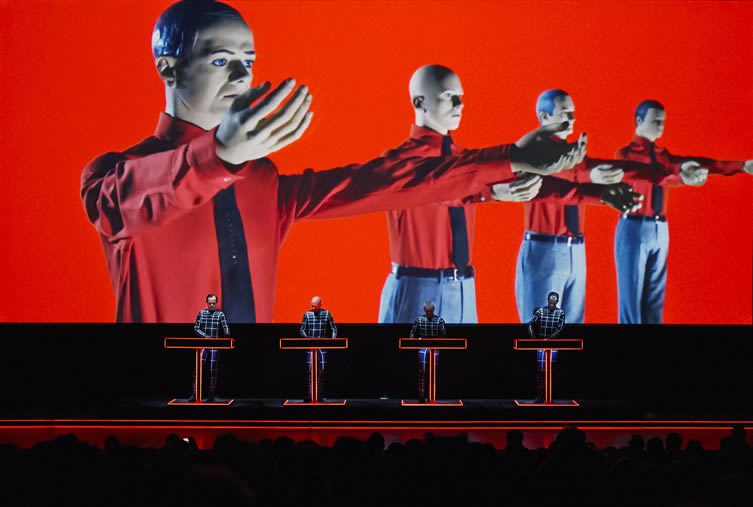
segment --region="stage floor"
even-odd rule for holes
[[[661,407],[648,405],[644,402],[621,400],[599,400],[577,399],[578,406],[518,406],[513,399],[462,399],[462,406],[401,406],[401,398],[361,399],[347,399],[346,405],[284,406],[285,398],[235,398],[230,406],[200,405],[167,405],[172,398],[123,398],[95,404],[74,401],[66,402],[59,400],[30,400],[24,403],[4,404],[0,420],[49,419],[174,419],[211,420],[219,418],[230,420],[264,420],[351,421],[365,421],[400,422],[416,420],[447,421],[508,421],[587,420],[605,422],[619,420],[651,421],[662,420],[753,420],[753,407],[739,406],[728,408],[699,403],[694,406],[665,404]],[[325,399],[325,401],[343,400],[341,398]]]
[[[513,399],[463,399],[463,406],[404,407],[399,399],[349,399],[345,406],[283,406],[283,399],[261,399],[239,398],[229,406],[183,406],[167,405],[168,399],[122,399],[119,403],[96,407],[88,406],[37,404],[32,407],[5,407],[0,423],[0,443],[11,442],[23,447],[64,434],[75,434],[78,438],[100,445],[111,435],[118,437],[122,442],[160,447],[170,433],[193,438],[201,448],[210,448],[218,434],[231,433],[242,439],[253,440],[286,436],[298,440],[312,440],[329,446],[340,436],[366,438],[374,431],[380,432],[389,443],[424,437],[426,433],[441,435],[467,434],[470,440],[504,447],[506,432],[512,429],[523,430],[528,447],[546,447],[563,427],[573,425],[585,430],[589,440],[600,446],[625,445],[632,435],[665,437],[669,432],[678,431],[687,439],[697,439],[708,449],[718,448],[720,438],[728,434],[735,423],[753,429],[753,411],[697,410],[656,410],[631,402],[616,400],[578,400],[581,406],[518,407]]]

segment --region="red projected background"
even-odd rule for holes
[[[228,2],[240,10],[254,31],[258,56],[253,80],[278,82],[291,75],[312,88],[314,123],[302,140],[271,157],[283,173],[297,173],[308,167],[322,169],[371,158],[406,139],[413,117],[406,86],[412,70],[425,63],[441,63],[454,69],[463,81],[466,105],[462,125],[453,137],[461,146],[476,147],[512,142],[536,125],[534,101],[541,90],[556,87],[569,91],[576,104],[576,132],[588,131],[590,156],[610,157],[633,137],[633,108],[644,98],[660,99],[667,107],[667,127],[659,143],[677,154],[744,160],[753,156],[753,2],[510,2],[278,1]],[[87,220],[78,194],[82,167],[101,152],[123,149],[152,134],[165,96],[151,59],[150,38],[155,19],[170,1],[0,0],[0,109],[4,126],[0,141],[3,181],[1,286],[0,321],[113,321],[114,300],[98,236]],[[753,177],[743,174],[730,177],[712,176],[703,188],[671,188],[669,206],[671,237],[665,323],[752,323]],[[296,224],[281,253],[274,319],[278,322],[298,321],[312,295],[319,294],[339,321],[376,322],[381,288],[390,266],[384,213],[349,219]],[[478,206],[474,252],[480,322],[517,322],[514,295],[515,262],[523,231],[523,205],[494,203]],[[588,207],[586,225],[588,268],[586,322],[613,323],[618,319],[613,244],[617,213],[602,207]]]

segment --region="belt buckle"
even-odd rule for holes
[[[654,221],[656,222],[660,222],[661,220],[661,216],[659,215],[654,215]]]
[[[568,236],[567,245],[569,247],[571,247],[573,242],[573,236]]]
[[[459,272],[458,268],[453,268],[452,279],[452,280],[456,281],[459,280],[458,273]]]

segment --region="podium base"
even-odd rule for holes
[[[230,399],[225,401],[191,401],[193,402],[185,401],[180,401],[180,399],[173,399],[166,404],[174,406],[180,405],[197,406],[227,406],[231,405],[234,401],[234,399]]]
[[[432,402],[420,402],[417,400],[401,400],[401,406],[427,406],[431,407],[440,406],[463,406],[462,400],[436,400]]]
[[[542,402],[538,402],[534,400],[514,400],[516,405],[522,407],[553,407],[580,406],[580,404],[574,400],[554,400],[550,403]]]
[[[318,401],[306,401],[300,400],[290,399],[284,401],[283,406],[343,406],[347,404],[347,400],[340,400]]]

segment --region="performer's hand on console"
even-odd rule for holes
[[[605,187],[601,194],[601,198],[602,202],[612,207],[622,213],[627,212],[633,212],[642,207],[643,195],[634,191],[632,187],[625,183],[616,183],[618,184],[609,185]]]
[[[615,167],[611,164],[600,164],[590,170],[590,179],[592,183],[608,185],[618,183],[622,181],[625,172],[620,167]]]
[[[219,126],[216,135],[217,142],[216,152],[218,157],[224,161],[236,165],[262,158],[284,147],[300,138],[310,124],[313,113],[309,111],[311,97],[306,86],[300,86],[295,93],[279,110],[275,112],[295,86],[295,79],[287,79],[268,94],[270,86],[268,82],[248,90],[234,100]]]
[[[684,184],[690,186],[701,186],[705,184],[709,173],[708,169],[704,168],[696,161],[688,161],[682,163],[679,175]]]
[[[492,185],[491,197],[495,200],[500,201],[523,202],[531,200],[538,195],[543,181],[541,176],[524,174],[518,177],[513,181],[509,183],[501,183]]]

